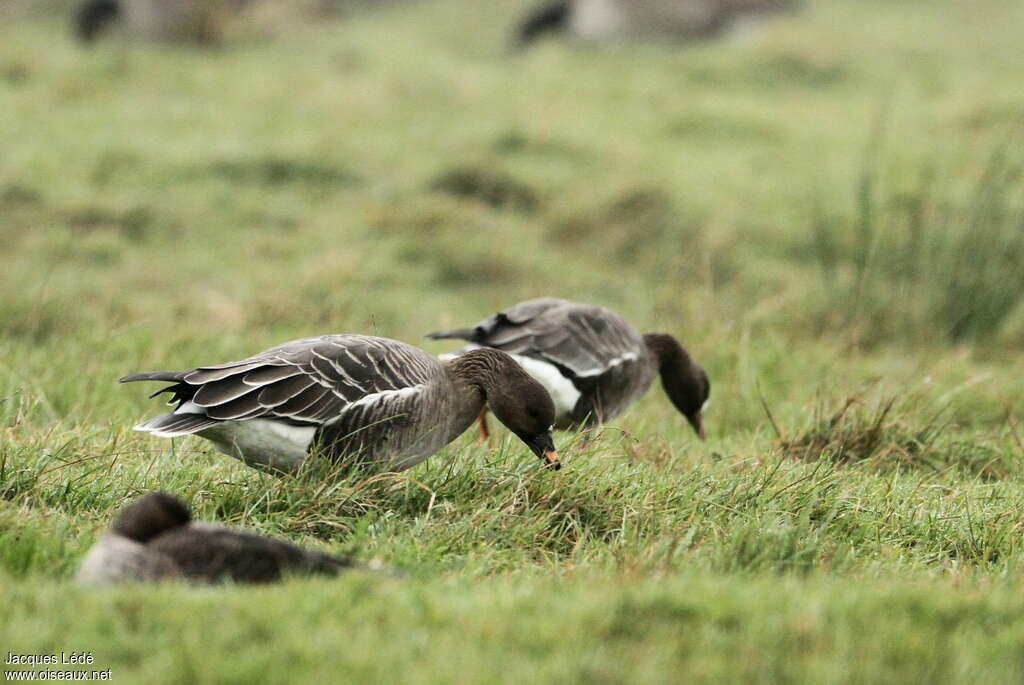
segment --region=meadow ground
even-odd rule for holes
[[[270,43],[242,34],[215,51],[104,43],[81,50],[55,17],[9,18],[0,25],[0,654],[86,651],[119,682],[1021,682],[1024,677],[1024,408],[1020,396],[1024,288],[1021,3],[1008,0],[818,0],[806,14],[730,40],[680,49],[655,44],[582,49],[552,41],[521,55],[507,50],[507,30],[525,3],[441,0],[369,13],[311,31],[293,28]],[[713,381],[707,443],[699,443],[657,389],[590,443],[556,435],[565,467],[550,474],[507,431],[490,451],[467,435],[409,473],[326,481],[316,472],[285,479],[254,472],[196,439],[163,442],[129,430],[160,407],[138,387],[116,386],[121,374],[237,359],[284,340],[329,332],[366,332],[417,342],[425,332],[471,322],[518,300],[545,294],[609,305],[645,329],[674,332],[706,367]],[[401,579],[363,574],[270,587],[78,589],[72,582],[77,562],[122,505],[156,487],[189,497],[198,515],[402,569]]]

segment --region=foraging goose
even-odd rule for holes
[[[465,431],[486,406],[551,468],[561,467],[550,433],[555,413],[549,394],[506,354],[485,348],[444,363],[416,347],[391,339],[358,335],[331,335],[288,342],[243,360],[189,370],[145,373],[120,378],[120,382],[165,381],[174,383],[150,396],[170,391],[176,409],[134,427],[162,438],[196,434],[213,442],[219,450],[256,467],[279,471],[294,471],[312,451],[396,470],[405,470],[426,459]]]
[[[279,581],[286,574],[313,574],[334,575],[355,565],[352,561],[301,548],[286,542],[239,530],[207,523],[193,523],[187,507],[177,498],[162,492],[151,492],[127,507],[116,517],[110,529],[84,557],[78,577],[79,582],[86,584],[110,584],[133,581],[150,581],[180,579],[198,583],[215,583],[227,581],[258,583]]]
[[[235,16],[252,0],[85,0],[79,7],[75,17],[74,31],[77,37],[84,42],[92,42],[109,29],[117,25],[127,36],[144,40],[208,43],[216,41],[226,20]]]
[[[646,37],[659,37],[682,41],[710,37],[726,31],[742,19],[771,13],[795,10],[802,4],[802,0],[556,0],[538,8],[521,23],[517,33],[519,45],[526,45],[548,32],[565,32],[585,40],[602,41]]]
[[[477,347],[498,349],[508,353],[532,376],[548,390],[555,404],[557,428],[599,425],[617,416],[647,391],[656,375],[660,374],[663,386],[672,403],[687,419],[702,440],[704,436],[702,413],[710,392],[709,378],[671,334],[639,334],[628,322],[609,309],[552,298],[541,298],[520,303],[476,324],[471,328],[428,334],[431,339],[461,339],[474,343],[460,354],[472,354]],[[482,424],[481,430],[486,436],[486,426]]]

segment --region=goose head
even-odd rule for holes
[[[146,542],[167,530],[190,523],[191,517],[188,509],[179,499],[165,492],[154,491],[125,508],[116,518],[111,527],[115,533],[141,543]]]
[[[81,5],[75,18],[75,32],[78,38],[85,42],[93,42],[121,12],[117,0],[88,0]]]
[[[489,348],[478,348],[461,355],[451,362],[458,374],[480,388],[492,413],[503,424],[531,449],[534,454],[544,462],[545,466],[557,470],[561,467],[559,456],[554,446],[551,430],[555,421],[555,407],[550,395],[544,387],[530,376],[508,354]]]
[[[664,390],[677,410],[682,413],[701,439],[706,438],[701,415],[710,395],[710,381],[704,370],[694,362],[688,353],[673,336],[666,334],[646,334],[643,339],[656,361]]]
[[[564,31],[567,26],[571,10],[569,0],[555,0],[541,6],[522,22],[517,31],[516,40],[518,47],[523,48],[532,43],[545,34]]]
[[[555,420],[554,404],[545,388],[532,378],[523,373],[509,378],[508,383],[488,395],[488,404],[495,417],[520,438],[545,465],[556,470],[560,468],[560,460],[554,445],[551,430]]]

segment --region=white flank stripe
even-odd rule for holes
[[[378,404],[382,404],[393,398],[398,398],[413,395],[418,393],[425,387],[422,385],[415,385],[399,389],[382,391],[367,395],[353,403],[349,404],[342,409],[342,414],[323,422],[323,425],[329,426],[337,422],[351,409],[362,406]]]
[[[350,404],[347,408],[387,401],[388,399],[413,395],[418,393],[423,389],[424,385],[416,385],[398,389],[382,391],[365,396],[355,402]]]
[[[546,389],[554,402],[557,418],[567,417],[572,411],[581,395],[571,381],[567,378],[552,364],[517,354],[508,353],[526,372]],[[450,361],[467,352],[482,347],[471,343],[458,352],[439,355],[440,361]]]
[[[579,399],[581,394],[569,379],[562,375],[560,371],[554,365],[528,357],[512,354],[513,359],[517,361],[528,374],[545,387],[553,400],[558,418],[567,417],[572,411]]]
[[[576,373],[580,377],[587,377],[598,376],[604,373],[610,369],[623,363],[636,360],[638,358],[636,353],[628,353],[620,357],[610,360],[605,367],[583,373]]]

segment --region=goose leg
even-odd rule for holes
[[[487,415],[488,409],[485,405],[477,418],[480,438],[480,442],[490,447],[491,446],[490,437],[490,433],[487,421]]]

